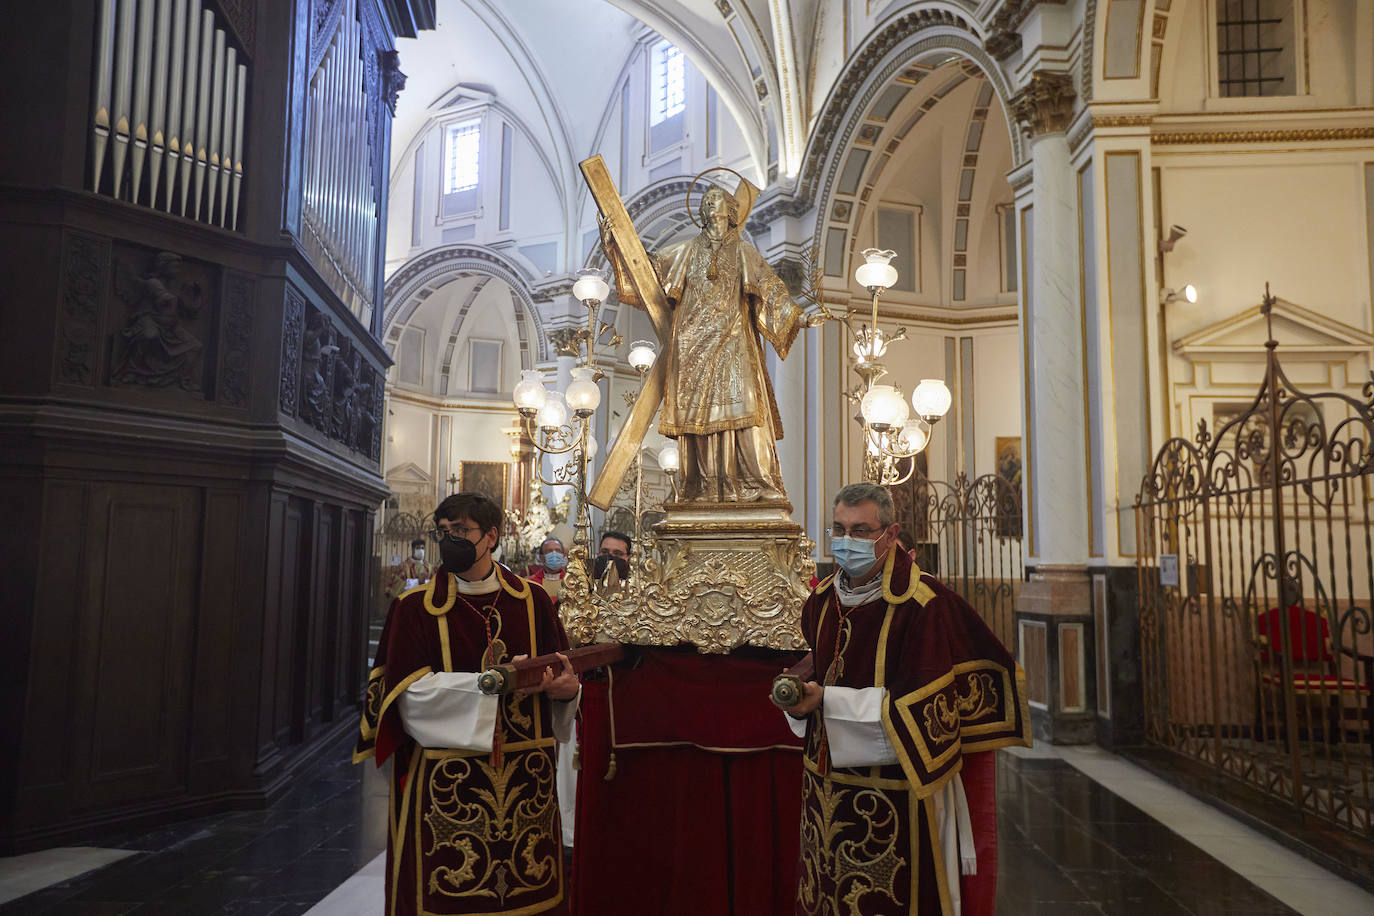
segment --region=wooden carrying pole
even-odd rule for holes
[[[803,685],[815,677],[814,653],[807,653],[798,663],[774,678],[771,695],[772,703],[785,710],[797,704],[803,697]]]
[[[478,687],[486,695],[502,695],[521,689],[536,687],[541,683],[543,673],[546,668],[552,669],[555,675],[562,673],[563,665],[556,652],[490,667],[479,676]],[[580,673],[621,660],[624,656],[624,647],[619,643],[607,642],[588,645],[563,652],[575,672]]]

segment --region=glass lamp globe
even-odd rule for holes
[[[586,456],[588,460],[594,459],[599,449],[597,439],[589,434],[585,440]]]
[[[680,464],[680,457],[678,447],[671,444],[664,447],[659,453],[659,464],[661,469],[666,472],[671,473],[678,471]]]
[[[523,416],[531,416],[535,413],[544,405],[548,393],[540,379],[538,370],[526,369],[521,372],[521,381],[516,384],[513,394],[514,403]]]
[[[656,359],[656,351],[652,342],[644,340],[638,340],[633,342],[627,356],[628,361],[633,368],[641,372],[648,370],[654,363]]]
[[[863,251],[865,262],[856,269],[855,278],[860,285],[871,290],[890,288],[897,281],[897,270],[889,263],[896,255],[895,251],[870,248]]]
[[[879,432],[901,426],[906,420],[909,412],[904,399],[893,385],[873,385],[864,396],[860,405],[861,412],[866,424]]]
[[[579,271],[579,276],[573,286],[573,296],[583,302],[603,302],[609,293],[609,286],[603,277],[600,271],[594,268],[587,268]]]
[[[541,429],[555,429],[566,424],[568,420],[568,409],[561,394],[551,392],[537,413],[536,422]]]
[[[925,448],[929,441],[931,428],[927,422],[919,417],[910,417],[902,427],[898,435],[896,450],[904,456],[915,455]]]
[[[601,391],[593,379],[593,372],[590,368],[579,367],[572,370],[573,379],[568,386],[566,393],[567,403],[576,417],[583,418],[590,416],[600,404]]]
[[[952,403],[952,394],[942,379],[922,379],[912,394],[912,404],[917,414],[925,418],[939,419],[947,413]]]

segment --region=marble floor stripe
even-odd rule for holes
[[[11,901],[102,867],[134,854],[133,850],[86,847],[59,847],[17,856],[0,858],[0,903]]]
[[[1065,762],[1137,807],[1237,873],[1301,913],[1322,916],[1338,914],[1374,914],[1374,895],[1331,873],[1274,840],[1175,787],[1142,768],[1095,746],[1053,748]]]

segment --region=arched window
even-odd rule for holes
[[[649,114],[651,126],[656,125],[680,113],[685,109],[686,91],[685,63],[681,51],[663,39],[653,46],[651,57],[651,83],[649,96],[650,108]]]
[[[444,132],[443,216],[447,217],[474,211],[478,208],[478,190],[480,171],[481,119],[472,119],[449,124]]]

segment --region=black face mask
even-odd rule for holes
[[[440,543],[440,553],[443,565],[450,572],[457,574],[464,573],[474,565],[478,557],[476,546],[465,537],[454,538],[446,537]]]
[[[627,559],[608,555],[598,555],[595,559],[593,569],[594,579],[601,580],[604,576],[608,565],[613,563],[616,569],[618,578],[624,580],[628,578],[629,568]]]

